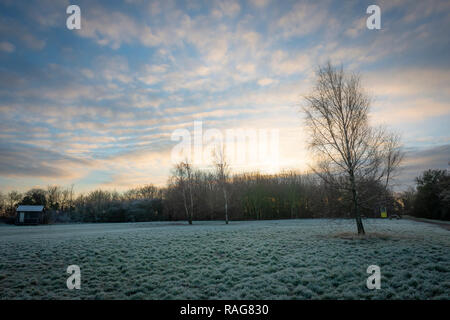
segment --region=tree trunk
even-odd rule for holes
[[[224,194],[225,206],[225,221],[227,225],[229,223],[228,218],[228,209],[227,196],[225,188],[223,190]]]
[[[190,216],[188,208],[187,206],[187,203],[186,198],[185,191],[183,188],[183,200],[186,213],[186,214],[189,224],[192,224],[191,214]]]
[[[193,214],[194,207],[193,204],[193,200],[192,191],[190,187],[189,191],[190,195],[191,209],[190,215],[189,218],[189,224],[192,224]]]
[[[358,200],[355,182],[354,176],[351,172],[351,176],[350,178],[351,182],[352,194],[354,210],[354,214],[355,216],[358,234],[359,235],[363,235],[366,233],[365,232],[362,221],[359,211]]]

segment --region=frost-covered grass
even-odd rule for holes
[[[0,226],[0,299],[259,299],[450,299],[450,232],[435,225],[405,220],[365,220],[366,231],[375,235],[364,239],[353,236],[355,225],[354,220],[286,220],[278,221],[233,222],[228,225],[218,222],[195,222],[192,226],[182,223],[151,223],[97,224],[35,226]],[[81,267],[81,290],[68,290],[66,286],[66,267],[75,263]],[[373,264],[381,267],[381,290],[366,289],[367,267]]]

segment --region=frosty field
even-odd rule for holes
[[[191,227],[183,222],[169,222],[27,226],[0,225],[0,299],[450,299],[450,232],[435,225],[406,220],[364,220],[366,231],[377,235],[363,239],[351,236],[355,231],[354,220],[325,220],[300,220],[233,222],[226,226],[223,222],[195,222]],[[81,269],[81,290],[70,290],[66,288],[67,265],[78,264]],[[378,265],[381,269],[381,290],[368,290],[366,286],[368,265]]]

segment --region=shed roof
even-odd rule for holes
[[[39,205],[19,205],[17,209],[15,210],[18,212],[39,212],[43,211],[44,207],[45,206]]]

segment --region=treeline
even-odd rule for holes
[[[401,200],[404,211],[404,213],[417,217],[422,218],[444,220],[450,220],[450,175],[447,170],[431,170],[424,171],[420,176],[416,178],[416,187],[408,190],[401,194]]]
[[[248,220],[271,219],[352,217],[351,210],[352,203],[348,192],[330,187],[314,175],[290,171],[277,174],[248,173],[229,175],[224,168],[213,171],[196,170],[187,164],[176,166],[166,188],[158,188],[150,184],[123,192],[97,190],[84,194],[74,195],[73,186],[66,188],[51,185],[46,189],[33,188],[24,194],[14,191],[1,196],[1,208],[4,215],[11,217],[15,215],[15,210],[18,205],[45,205],[47,222],[127,222],[169,220]],[[399,212],[401,208],[391,192],[378,182],[370,181],[360,181],[362,195],[361,212],[365,217],[379,217],[381,208],[387,208],[390,213]]]
[[[235,175],[231,178],[227,186],[229,196],[228,209],[231,220],[248,220],[271,219],[351,217],[351,200],[346,190],[337,190],[330,187],[314,175],[302,174],[295,172],[287,172],[271,175],[256,173],[250,173]],[[224,203],[221,190],[210,174],[203,172],[194,172],[192,186],[194,218],[204,220],[225,220]],[[395,202],[392,196],[380,185],[376,183],[367,182],[366,189],[368,194],[372,194],[362,205],[362,213],[369,218],[379,216],[380,208],[385,206],[395,210]],[[186,219],[182,193],[182,187],[178,184],[171,184],[165,191],[165,213],[169,219]]]

